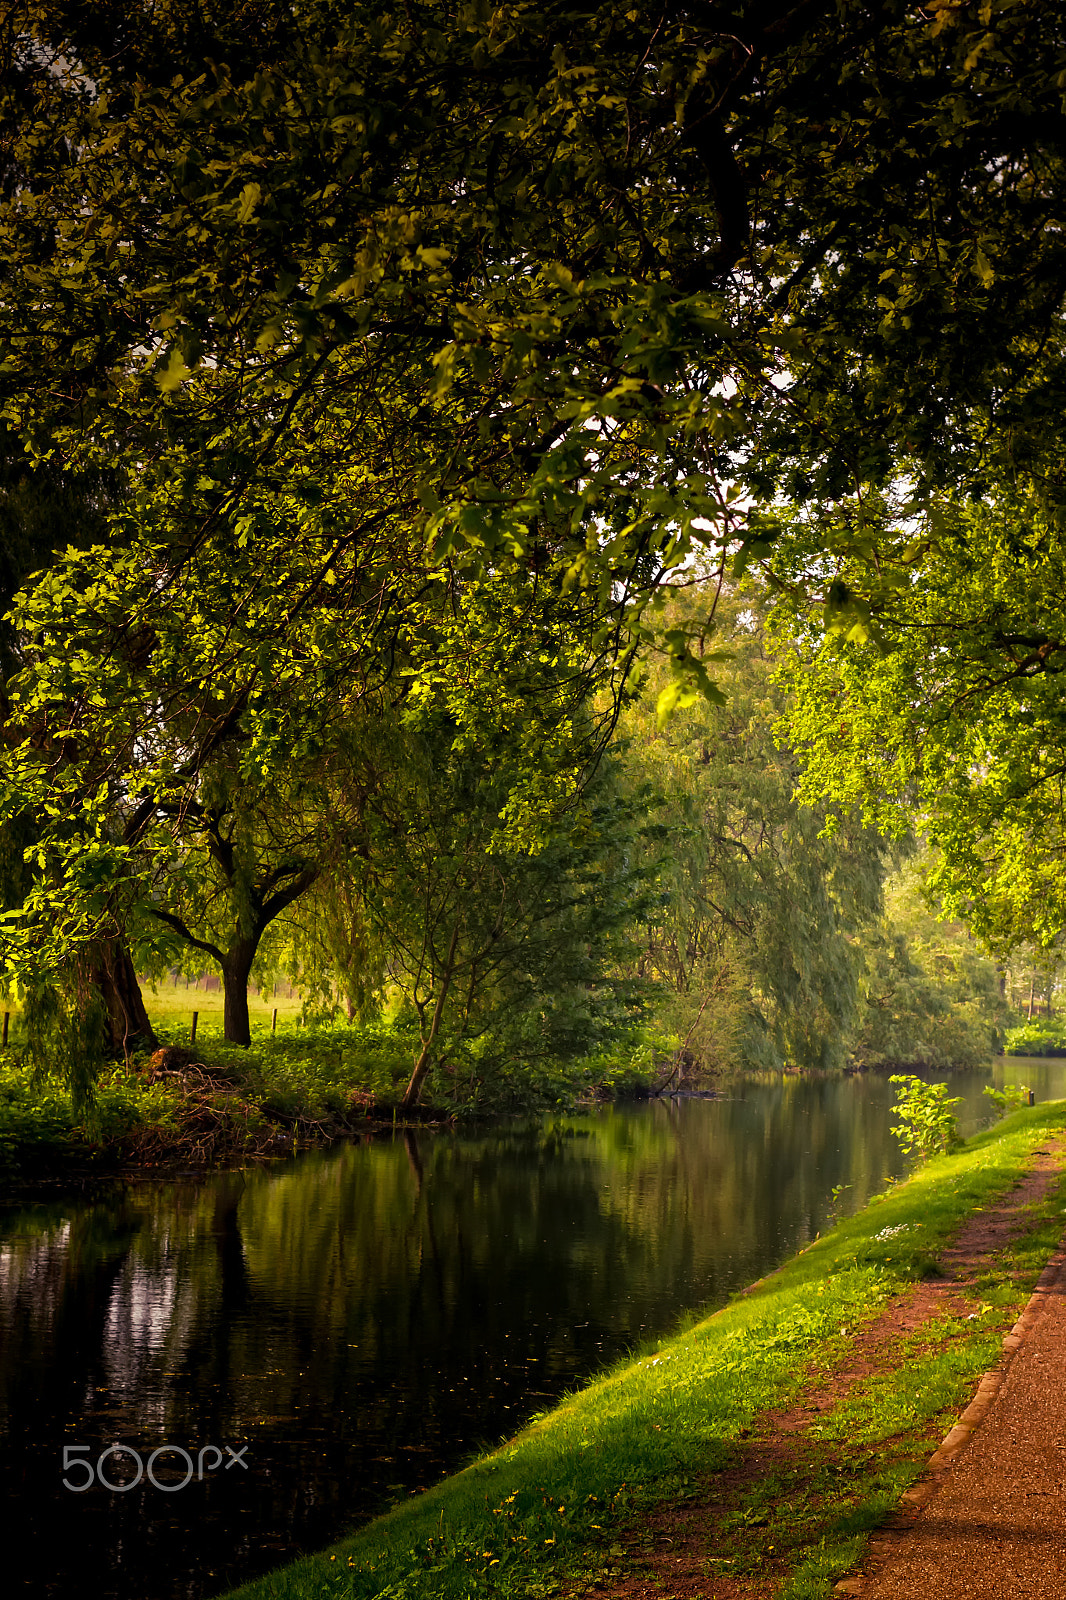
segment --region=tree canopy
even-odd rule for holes
[[[715,691],[710,629],[726,573],[771,558],[788,525],[785,503],[805,507],[804,539],[788,537],[776,581],[817,600],[832,634],[868,637],[890,570],[900,608],[933,604],[939,556],[914,522],[1009,483],[1051,531],[1063,516],[1063,212],[1066,20],[1043,0],[944,0],[923,9],[900,0],[727,0],[722,5],[408,4],[394,11],[334,0],[78,7],[64,0],[8,0],[0,19],[0,413],[38,482],[109,484],[99,532],[49,549],[14,601],[4,814],[34,818],[38,887],[9,925],[42,963],[98,934],[100,884],[142,894],[159,858],[144,847],[161,814],[193,817],[211,770],[232,748],[266,781],[306,751],[326,707],[375,703],[441,597],[477,583],[530,584],[581,609],[588,662],[617,662],[616,696],[636,646],[656,644],[672,668],[661,710]],[[649,602],[664,584],[690,582],[698,566],[707,599],[678,626],[661,629]]]
[[[864,578],[873,606],[868,620],[857,625],[865,640],[796,625],[803,618],[802,587],[789,588],[786,548],[778,554],[784,630],[794,641],[785,675],[794,685],[799,704],[789,726],[805,754],[802,794],[834,802],[846,813],[859,804],[872,824],[890,833],[922,826],[936,852],[929,881],[948,911],[961,916],[1003,955],[1022,943],[1052,947],[1066,925],[1066,844],[1063,782],[1066,775],[1066,713],[1061,685],[1066,662],[1065,570],[1062,528],[1034,496],[1001,496],[976,505],[945,502],[915,532],[922,549],[920,582],[909,566],[891,558],[892,539],[886,540],[877,572]],[[849,570],[843,567],[832,580],[846,585]],[[800,548],[795,563],[804,570],[808,555]]]
[[[166,601],[205,544],[229,561],[269,548],[262,503],[303,493],[319,504],[343,462],[348,505],[332,546],[352,549],[385,519],[418,530],[439,560],[524,559],[544,540],[575,578],[631,584],[638,605],[661,570],[697,544],[764,538],[773,529],[730,491],[764,502],[779,489],[836,504],[905,470],[912,485],[977,484],[1006,468],[1057,485],[1062,405],[1062,18],[1046,4],[728,4],[720,6],[409,6],[392,13],[325,0],[197,9],[165,3],[144,14],[39,1],[8,6],[2,236],[7,263],[0,309],[5,414],[32,451],[125,462],[137,489],[115,530],[122,543],[145,537],[166,556]]]

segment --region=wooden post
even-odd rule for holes
[[[2,1034],[2,1041],[0,1041],[0,1047],[6,1048],[8,1043],[9,1023],[10,1013],[6,1011],[3,1013]]]
[[[192,1019],[190,1039],[190,1045],[194,1044],[196,1036],[198,1017],[198,1011],[194,1011],[192,1014]]]
[[[272,1034],[276,1033],[277,1016],[278,1012],[276,1006],[273,1010],[272,1025]]]

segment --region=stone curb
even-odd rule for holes
[[[998,1368],[983,1375],[971,1402],[928,1461],[921,1478],[901,1496],[902,1509],[915,1516],[936,1493],[947,1470],[989,1412],[1007,1374],[1011,1360],[1042,1313],[1045,1301],[1066,1265],[1066,1237],[1065,1233],[1055,1251],[1048,1260],[1029,1300],[1013,1326],[1003,1338],[1003,1357]],[[869,1540],[868,1551],[875,1557],[889,1556],[905,1534],[905,1529],[889,1526]],[[846,1578],[834,1586],[833,1594],[858,1596],[864,1592],[869,1575]]]

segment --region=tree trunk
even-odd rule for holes
[[[453,930],[447,959],[428,1035],[423,1041],[421,1052],[415,1064],[411,1078],[400,1103],[400,1110],[411,1110],[418,1104],[422,1086],[431,1066],[433,1045],[439,1029],[445,1002],[450,986],[454,970],[454,961],[459,932],[458,919]]]
[[[92,982],[103,998],[107,1019],[108,1040],[111,1055],[126,1058],[133,1049],[156,1050],[158,1042],[147,1014],[132,960],[125,942],[119,939],[112,939],[96,947],[91,970]]]
[[[257,937],[252,939],[240,939],[230,947],[222,964],[224,992],[224,1037],[226,1041],[247,1048],[250,1044],[250,1025],[248,1005],[248,980],[259,941]]]

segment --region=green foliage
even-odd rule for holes
[[[0,1064],[0,1168],[9,1171],[20,1166],[33,1166],[43,1155],[68,1154],[73,1145],[75,1121],[69,1094],[57,1079],[45,1080],[40,1073],[28,1069],[9,1059]]]
[[[943,1083],[927,1083],[914,1074],[891,1075],[889,1082],[897,1086],[896,1113],[901,1120],[891,1128],[906,1154],[916,1154],[924,1162],[935,1154],[948,1151],[959,1143],[958,1124],[953,1108],[961,1104],[960,1099],[947,1099],[947,1085]]]
[[[781,627],[793,636],[784,673],[797,699],[787,725],[806,758],[802,794],[826,799],[846,817],[859,805],[870,824],[897,835],[917,826],[930,840],[928,883],[946,913],[961,919],[1001,958],[1020,946],[1051,950],[1066,922],[1061,773],[1063,755],[1062,673],[1065,667],[1066,546],[1061,518],[1034,495],[1001,487],[980,503],[945,500],[902,531],[905,507],[884,502],[868,509],[869,553],[837,564],[843,581],[865,585],[879,641],[845,640],[814,625],[813,588],[803,580],[822,535],[798,519],[777,558]],[[921,582],[914,582],[914,562],[920,556]]]
[[[33,888],[12,941],[26,977],[47,980],[61,944],[124,932],[146,882],[139,848],[167,805],[189,826],[201,776],[237,741],[246,778],[305,768],[308,709],[370,697],[393,679],[397,652],[473,578],[587,601],[580,626],[592,650],[623,663],[636,641],[655,641],[669,676],[655,697],[664,709],[720,694],[701,619],[662,629],[647,607],[658,586],[699,559],[718,593],[727,565],[764,560],[782,534],[781,494],[810,503],[825,620],[833,638],[874,638],[869,589],[846,563],[871,563],[867,505],[903,464],[919,510],[937,484],[973,486],[997,462],[1056,502],[1063,386],[1057,221],[1061,210],[1061,16],[1050,6],[871,10],[857,0],[801,12],[779,30],[746,5],[722,23],[700,8],[517,6],[407,11],[323,0],[190,8],[165,0],[128,18],[45,0],[15,0],[2,86],[0,402],[14,449],[72,482],[93,483],[115,469],[125,491],[101,506],[107,532],[54,555],[22,593],[14,626],[21,675],[8,736],[4,815],[41,818]],[[801,963],[795,974],[806,1050],[833,1032]],[[504,828],[535,827],[547,789],[534,765],[529,818],[513,786]],[[535,618],[518,626],[530,655],[543,646]],[[175,835],[179,864],[204,845]]]
[[[418,1023],[419,1046],[411,1062],[413,1095],[434,1063],[494,1106],[512,1102],[516,1070],[557,1072],[562,1059],[583,1055],[612,1024],[627,1023],[641,1011],[640,986],[620,975],[617,961],[644,890],[632,849],[643,825],[638,806],[620,790],[613,759],[604,751],[621,689],[610,653],[590,653],[580,631],[585,602],[566,600],[528,582],[459,585],[445,612],[425,610],[419,630],[397,650],[396,684],[375,698],[368,695],[336,734],[325,768],[323,800],[339,845],[310,896],[285,920],[293,955],[326,993],[335,974],[354,1014],[367,1013],[375,997],[399,1004]],[[530,1084],[531,1099],[555,1104],[560,1095]],[[540,647],[531,653],[527,633],[535,625]]]
[[[22,587],[5,647],[18,680],[7,690],[0,863],[31,870],[3,924],[5,966],[42,985],[92,940],[131,938],[141,966],[172,956],[160,926],[220,959],[238,1001],[270,908],[322,879],[315,934],[292,936],[323,995],[338,965],[352,1010],[365,1017],[395,978],[422,1021],[420,1071],[444,1032],[486,1035],[597,934],[607,889],[625,900],[624,868],[591,862],[587,818],[577,814],[637,645],[659,653],[656,711],[722,702],[707,624],[728,578],[782,548],[780,591],[818,610],[832,659],[910,641],[881,694],[858,682],[845,724],[833,685],[775,759],[735,720],[710,727],[762,762],[765,794],[743,763],[692,799],[685,840],[692,926],[661,918],[649,964],[674,968],[671,1028],[707,1054],[838,1064],[860,999],[862,963],[851,941],[875,906],[881,847],[855,816],[863,783],[834,787],[846,750],[872,783],[929,808],[943,900],[997,942],[1054,936],[1063,890],[1055,793],[1063,367],[1059,247],[1062,18],[1053,6],[807,8],[778,29],[745,4],[723,22],[699,8],[514,6],[396,11],[328,0],[198,7],[165,0],[122,20],[49,0],[15,0],[2,117],[0,401],[11,459],[96,511],[57,554],[53,518],[10,565]],[[995,472],[1018,484],[1030,530],[987,551],[938,491],[976,493]],[[966,674],[915,740],[908,708],[927,705],[960,616],[973,617]],[[365,713],[356,790],[335,831],[324,767]],[[551,851],[571,890],[525,979],[534,898],[551,888]],[[545,1008],[545,1030],[577,1037],[583,1000],[604,978],[587,968],[564,1003]],[[649,605],[664,583],[698,576],[710,598],[679,619]],[[374,845],[354,898],[336,863]],[[366,781],[374,746],[389,754],[391,792]],[[797,805],[799,743],[822,744]],[[810,508],[798,543],[781,510],[785,495]],[[879,515],[903,473],[908,487],[886,536]],[[28,530],[21,475],[13,468],[4,489]],[[838,840],[823,839],[825,800],[842,802]],[[505,899],[511,946],[489,938]],[[597,738],[578,725],[603,694]],[[426,825],[409,837],[400,795]],[[1008,707],[1025,734],[1007,752]],[[441,791],[413,772],[422,754]]]
[[[1005,1052],[1009,1055],[1036,1056],[1052,1057],[1066,1055],[1066,1022],[1061,1018],[1042,1018],[1005,1030]]]
[[[986,1086],[982,1092],[992,1103],[998,1115],[1003,1116],[1029,1104],[1030,1089],[1026,1086],[1006,1086],[1001,1091],[992,1086]]]
[[[106,1022],[102,1000],[89,981],[75,970],[67,984],[40,984],[27,988],[23,994],[20,1021],[24,1044],[18,1057],[43,1079],[53,1076],[67,1084],[75,1114],[93,1114],[96,1082],[107,1056]]]
[[[660,1021],[677,1035],[684,1054],[711,1072],[751,1064],[772,1068],[786,1063],[821,1068],[842,1066],[861,1002],[862,938],[879,908],[886,851],[875,833],[845,826],[832,838],[823,837],[824,810],[795,802],[800,769],[794,750],[773,738],[771,726],[783,707],[765,647],[759,587],[753,583],[721,599],[714,651],[729,703],[719,707],[705,702],[660,728],[654,714],[662,675],[650,670],[641,701],[623,714],[624,760],[633,791],[652,797],[654,823],[642,848],[654,875],[655,899],[643,915],[637,971],[657,979],[664,992]],[[692,602],[682,593],[663,606],[664,619],[679,627],[694,616]]]
[[[913,1066],[956,1069],[985,1065],[998,1042],[998,1028],[1006,1014],[998,992],[997,970],[964,927],[956,922],[937,920],[919,886],[928,858],[918,851],[886,883],[884,916],[866,930],[861,941],[865,967],[862,981],[863,1003],[852,1047],[858,1063],[875,1068]]]
[[[65,1071],[44,1072],[17,1052],[0,1062],[0,1170],[8,1175],[99,1164],[99,1159],[139,1130],[157,1129],[172,1141],[178,1136],[177,1105],[174,1093],[161,1084],[150,1085],[123,1067],[107,1068],[97,1080],[91,1106],[76,1104]]]

